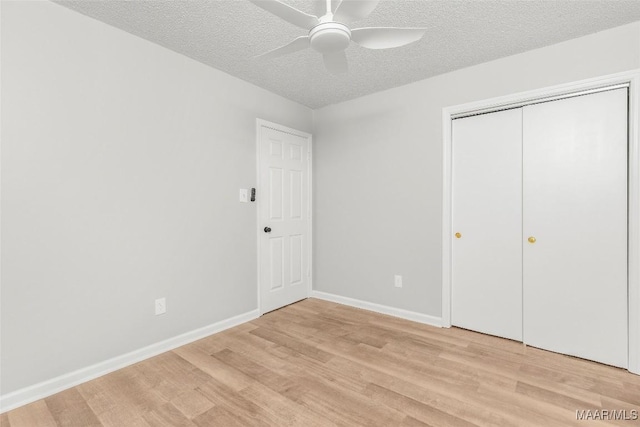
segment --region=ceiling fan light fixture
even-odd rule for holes
[[[345,50],[348,46],[351,40],[351,33],[348,27],[338,22],[326,22],[318,25],[311,29],[309,33],[310,41],[310,46],[315,50],[321,53],[332,53]]]
[[[298,37],[289,43],[257,56],[263,58],[273,58],[310,48],[322,54],[325,67],[331,74],[342,74],[348,72],[348,65],[345,50],[352,41],[362,47],[369,49],[385,49],[403,46],[419,40],[424,36],[426,29],[422,28],[374,27],[356,28],[352,30],[342,22],[348,23],[366,18],[375,8],[381,0],[341,0],[333,12],[332,0],[326,0],[327,13],[320,17],[307,14],[287,4],[281,0],[248,0],[258,6],[292,24],[308,30],[308,35]]]

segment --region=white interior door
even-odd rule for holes
[[[451,317],[453,325],[516,340],[522,340],[522,160],[522,109],[511,110],[453,120],[452,211],[453,238],[452,247],[452,284]]]
[[[524,107],[523,113],[524,205],[524,264],[523,268],[524,340],[529,345],[622,367],[627,367],[627,89],[620,89]],[[527,241],[528,237],[536,238],[534,244]]]
[[[296,135],[259,124],[259,189],[257,200],[259,205],[260,285],[260,306],[262,314],[305,298],[309,292],[309,254],[310,250],[309,229],[309,137]]]

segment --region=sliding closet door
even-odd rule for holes
[[[529,345],[622,367],[627,367],[627,89],[609,91],[524,107],[523,116],[523,170],[524,176],[523,207],[524,255],[523,259],[524,341]]]
[[[452,296],[451,317],[453,325],[515,340],[522,340],[522,246],[521,242],[522,230],[522,168],[522,117],[520,109],[506,111],[458,119],[453,122],[452,207],[453,240],[452,245]]]

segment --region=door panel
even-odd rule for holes
[[[282,168],[276,167],[269,167],[269,183],[268,187],[270,191],[269,194],[270,198],[269,209],[269,220],[282,220],[283,204],[283,198],[282,194],[283,190],[283,173]]]
[[[303,240],[302,235],[292,235],[290,238],[290,252],[291,256],[290,263],[290,281],[291,285],[297,285],[302,283],[303,277]]]
[[[453,120],[453,191],[452,195],[453,231],[461,233],[461,238],[452,237],[452,298],[451,317],[453,325],[516,340],[522,340],[522,199],[522,132],[521,109],[505,111]]]
[[[284,252],[283,237],[270,237],[268,240],[270,249],[269,253],[270,261],[270,284],[271,282],[270,290],[272,291],[283,287],[284,273]]]
[[[260,305],[263,313],[276,309],[307,297],[309,281],[308,224],[309,219],[308,168],[307,153],[310,145],[307,138],[280,131],[261,125],[259,135],[260,165],[260,191],[257,196],[260,209]],[[271,232],[264,232],[264,227],[269,227]]]
[[[627,367],[627,89],[609,91],[524,107],[523,113],[524,205],[523,227],[524,263],[523,267],[524,341],[529,345],[622,367]],[[535,237],[535,243],[528,243],[528,237]]]
[[[303,189],[302,184],[303,178],[301,170],[290,170],[290,218],[298,220],[301,219],[302,213],[302,209],[303,197],[302,193]]]

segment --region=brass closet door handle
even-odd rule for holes
[[[536,238],[532,236],[528,238],[528,242],[532,244],[536,242]]]
[[[460,238],[462,237],[461,233],[457,232],[455,233],[455,237],[459,239]]]

